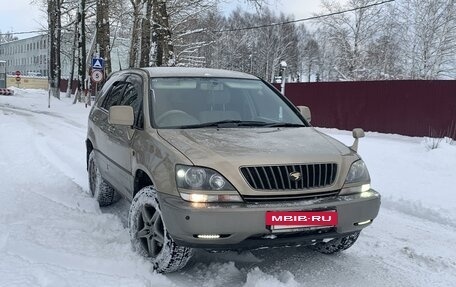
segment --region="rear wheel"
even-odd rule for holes
[[[112,204],[119,200],[120,198],[119,194],[103,179],[97,165],[95,158],[95,152],[92,150],[89,156],[88,167],[89,185],[90,191],[92,195],[98,202],[100,206],[107,206]]]
[[[333,239],[327,242],[321,242],[317,243],[314,245],[312,245],[312,248],[317,251],[326,254],[331,254],[339,252],[347,249],[351,247],[356,241],[359,236],[360,232],[356,232],[347,236]]]
[[[145,187],[138,192],[134,199],[130,208],[129,217],[130,238],[135,251],[147,258],[152,262],[153,266],[156,271],[165,273],[177,271],[185,266],[192,255],[192,249],[187,247],[178,246],[169,235],[163,221],[159,203],[157,197],[157,192],[151,187]]]

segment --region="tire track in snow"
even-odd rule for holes
[[[8,104],[0,104],[0,109],[12,111],[10,112],[20,112],[18,111],[26,112],[22,114],[38,114],[47,116],[60,119],[62,120],[69,125],[73,126],[74,127],[83,129],[87,127],[86,126],[82,124],[72,120],[68,119],[63,116],[53,112],[48,111],[44,111],[29,109],[21,107],[19,107],[6,103]]]
[[[83,191],[88,192],[88,186],[85,166],[84,141],[86,133],[85,126],[76,123],[70,120],[66,120],[62,116],[54,114],[50,112],[43,112],[30,110],[23,108],[19,108],[11,106],[9,107],[0,106],[0,109],[11,112],[19,116],[24,116],[36,131],[36,136],[33,141],[38,152],[66,176],[82,188]],[[68,130],[72,131],[69,136],[76,139],[80,138],[81,148],[69,147],[62,144],[59,136],[68,134]],[[46,118],[42,118],[43,114],[46,117],[51,117],[65,120],[63,123],[58,121],[58,124],[51,124]],[[50,136],[54,139],[51,141],[47,140]],[[75,139],[67,142],[77,142]]]
[[[445,225],[456,231],[456,223],[452,218],[442,216],[442,212],[437,211],[428,207],[422,206],[421,202],[408,201],[400,199],[397,200],[386,197],[382,197],[382,209],[393,210],[412,216],[429,221],[434,224]]]

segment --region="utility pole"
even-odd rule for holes
[[[286,73],[287,63],[285,61],[281,61],[280,66],[282,75],[281,84],[281,91],[282,95],[285,95],[285,89]]]

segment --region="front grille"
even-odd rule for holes
[[[248,183],[253,189],[260,190],[300,190],[316,188],[321,188],[332,185],[336,179],[337,169],[337,164],[333,163],[322,163],[318,164],[306,164],[296,165],[274,166],[264,166],[242,167],[241,172]],[[292,175],[294,173],[300,173],[300,178],[296,180]]]

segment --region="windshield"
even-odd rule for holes
[[[278,126],[297,127],[306,125],[285,101],[280,98],[273,90],[260,80],[224,78],[151,78],[151,113],[152,121],[157,128],[190,128],[215,127],[221,128],[226,127],[237,127],[256,126],[261,127]]]

